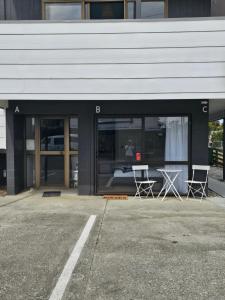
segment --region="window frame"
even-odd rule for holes
[[[66,3],[80,3],[81,5],[81,18],[80,20],[90,19],[90,7],[89,3],[94,2],[102,2],[102,0],[42,0],[42,19],[47,21],[46,16],[46,9],[45,11],[46,4],[52,4],[57,3],[61,4]],[[149,2],[160,1],[165,3],[164,6],[164,18],[168,18],[168,0],[121,0],[124,4],[124,19],[128,19],[128,3],[130,2],[134,2],[134,14],[135,18],[133,20],[138,19],[142,19],[141,16],[141,2]],[[103,2],[117,2],[120,0],[103,0]],[[87,15],[86,10],[86,5],[88,5],[88,9],[89,13]],[[132,20],[131,17],[129,20]],[[147,20],[149,19],[145,19],[143,20]]]
[[[128,1],[126,0],[82,0],[80,1],[84,2],[84,19],[88,20],[92,20],[90,18],[90,3],[97,2],[123,2],[124,8],[124,19],[126,19],[126,17],[128,14],[128,3],[127,5]],[[88,13],[86,10],[86,4],[87,6]],[[111,20],[109,19],[108,19],[109,21]]]
[[[46,4],[58,4],[75,3],[80,3],[81,5],[81,18],[80,20],[84,19],[84,0],[42,0],[42,19],[45,20],[52,21],[48,19],[46,19]],[[51,20],[54,21],[58,21],[56,20]]]
[[[137,12],[135,13],[138,13],[138,17],[141,19],[146,20],[150,20],[152,19],[145,18],[145,19],[141,17],[141,2],[164,2],[164,18],[168,18],[168,0],[139,0],[138,3],[139,1],[138,5],[139,3],[139,8]]]
[[[130,20],[134,20],[137,19],[137,1],[135,0],[127,0],[126,3],[126,19]],[[129,7],[129,3],[133,3],[134,5],[134,13],[133,11],[134,18],[129,18],[128,14],[129,10],[128,5]]]
[[[145,117],[187,117],[188,119],[188,129],[187,144],[188,142],[187,148],[188,146],[187,153],[187,160],[183,161],[166,161],[166,160],[154,162],[150,163],[144,160],[140,160],[142,161],[136,164],[148,164],[152,169],[156,166],[163,165],[170,165],[174,166],[179,165],[186,165],[188,169],[188,177],[189,179],[191,173],[192,157],[192,117],[190,113],[181,113],[169,114],[165,114],[161,113],[163,114],[118,114],[114,115],[108,114],[100,114],[95,117],[95,133],[94,137],[95,141],[94,148],[95,146],[95,160],[94,158],[95,164],[94,162],[95,167],[94,168],[95,172],[94,177],[95,175],[94,187],[96,196],[97,195],[101,195],[105,193],[98,190],[99,177],[98,179],[99,170],[98,143],[98,138],[99,134],[98,129],[98,120],[100,119],[117,118],[141,118],[142,120],[142,128],[141,130],[143,134],[143,132],[144,124],[143,124]],[[123,162],[124,165],[127,162]],[[114,192],[112,193],[116,194],[118,193]],[[143,145],[143,141],[142,139],[142,143]],[[143,135],[142,138],[143,140]]]

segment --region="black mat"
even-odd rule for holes
[[[61,191],[47,191],[43,192],[42,198],[43,197],[54,197],[61,196]]]

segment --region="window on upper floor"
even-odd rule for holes
[[[168,0],[141,0],[143,1],[137,0],[96,0],[42,0],[43,10],[43,18],[49,20],[68,20],[91,19],[137,19],[144,19],[163,18],[165,15],[165,10],[166,4]]]
[[[141,1],[141,18],[144,19],[151,19],[160,18],[164,18],[165,14],[165,2],[163,1]]]
[[[130,19],[136,19],[136,14],[137,16],[136,12],[137,8],[136,1],[128,1],[127,4],[127,18]]]
[[[62,2],[49,0],[47,1],[43,1],[43,15],[44,19],[51,20],[78,20],[82,18],[82,3],[77,1],[60,1]]]
[[[85,4],[85,15],[86,19],[124,19],[124,2],[122,1],[87,1]]]

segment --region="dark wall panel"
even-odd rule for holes
[[[36,20],[41,19],[41,0],[6,0],[6,14],[7,20]]]
[[[5,0],[0,0],[0,20],[4,20],[5,18]]]
[[[191,138],[191,163],[208,165],[208,113],[203,112],[203,105],[200,100],[181,100],[179,101],[103,101],[99,102],[91,101],[39,101],[10,101],[10,107],[7,111],[7,149],[8,191],[18,191],[23,189],[24,185],[24,160],[22,154],[24,145],[21,141],[23,138],[22,127],[23,129],[23,116],[27,114],[32,115],[38,114],[39,115],[53,114],[58,115],[77,115],[79,118],[79,193],[84,195],[93,194],[95,189],[95,118],[99,116],[112,115],[135,115],[139,114],[160,115],[173,115],[188,114],[190,117],[192,131]],[[16,105],[20,108],[20,112],[17,116],[14,113]],[[96,106],[101,106],[101,114],[96,114]],[[13,125],[18,126],[17,130]]]
[[[12,110],[8,109],[6,111],[6,134],[7,150],[6,154],[7,166],[7,190],[8,194],[15,194],[23,190],[25,185],[24,178],[24,116],[21,115],[15,116]]]
[[[14,119],[14,136],[15,136],[14,140],[15,154],[14,152],[15,158],[15,177],[16,193],[24,189],[25,183],[24,169],[25,163],[24,156],[25,142],[24,131],[25,133],[24,127],[25,121],[24,116],[15,116]]]
[[[80,195],[94,194],[94,130],[93,132],[94,124],[94,115],[91,111],[84,108],[79,114],[79,178],[78,191]]]
[[[6,153],[0,153],[0,186],[6,186],[5,169],[6,171]]]
[[[191,17],[206,17],[210,16],[211,6],[211,0],[168,0],[168,15],[170,18]]]
[[[6,158],[7,162],[7,193],[10,194],[15,194],[15,169],[14,142],[14,117],[13,112],[11,109],[7,109],[6,112],[6,142],[7,154]]]

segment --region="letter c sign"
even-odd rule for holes
[[[201,101],[202,108],[202,112],[204,113],[208,113],[208,101]]]
[[[203,113],[207,113],[208,111],[208,106],[203,106],[202,109]]]

